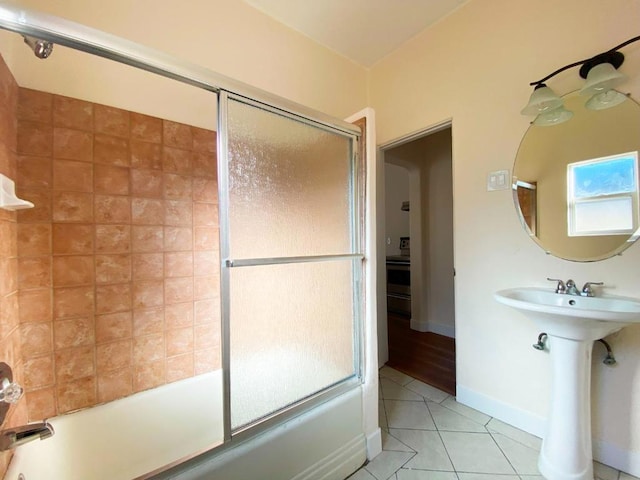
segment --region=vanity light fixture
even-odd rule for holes
[[[585,105],[592,110],[601,110],[615,106],[626,100],[627,96],[613,89],[626,81],[626,76],[617,70],[624,61],[624,55],[618,50],[634,42],[640,40],[640,36],[636,36],[609,50],[590,58],[569,64],[556,70],[542,79],[530,83],[534,90],[527,104],[520,114],[527,115],[537,115],[532,124],[543,126],[555,125],[569,120],[574,114],[564,108],[562,100],[545,82],[560,73],[574,67],[580,66],[579,75],[587,81],[579,93],[591,96]]]

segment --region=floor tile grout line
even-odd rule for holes
[[[494,443],[498,448],[511,467],[514,471],[514,473],[518,476],[520,476],[520,474],[515,467],[505,452],[502,448],[498,443],[491,432],[488,432],[491,438]]]
[[[412,447],[403,442],[395,436],[389,432],[387,432],[387,435],[391,436],[396,440],[403,445],[404,445],[412,451],[410,452],[413,452],[417,454],[418,452],[412,448]],[[389,451],[394,451],[392,450],[386,450]]]

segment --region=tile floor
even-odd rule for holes
[[[348,480],[526,480],[543,479],[536,468],[538,452],[541,444],[540,439],[491,417],[456,402],[454,397],[386,366],[380,370],[380,425],[382,429],[383,452],[351,476]],[[599,463],[594,462],[596,480],[639,480],[634,477]]]

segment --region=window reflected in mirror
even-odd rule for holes
[[[568,236],[627,235],[633,233],[638,227],[637,151],[623,154],[571,163],[567,167],[567,184]]]

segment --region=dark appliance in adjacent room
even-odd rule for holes
[[[409,237],[400,237],[400,249],[401,255],[387,256],[386,261],[387,293],[387,310],[392,312],[410,317],[411,313],[411,293],[410,270],[410,244]]]

